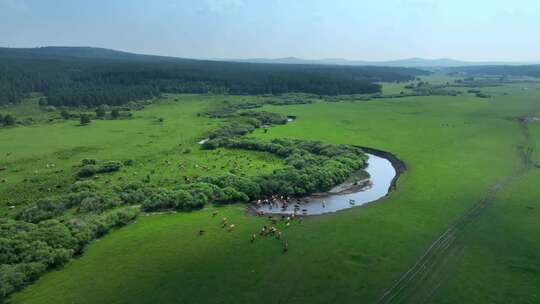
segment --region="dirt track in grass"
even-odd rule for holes
[[[515,174],[506,177],[490,187],[481,199],[463,215],[450,224],[417,260],[414,265],[405,272],[394,284],[384,291],[376,303],[425,303],[432,299],[442,284],[452,273],[458,264],[463,254],[464,248],[463,238],[465,237],[468,227],[474,226],[475,221],[491,204],[499,191],[513,180],[517,179],[529,170],[536,168],[533,158],[533,150],[528,125],[532,121],[525,118],[517,118],[523,139],[522,144],[516,147],[521,164]]]

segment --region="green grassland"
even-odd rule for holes
[[[536,165],[539,160],[540,122],[522,126],[517,117],[540,115],[540,84],[517,84],[483,88],[492,98],[478,98],[472,95],[412,97],[363,101],[317,102],[308,105],[266,106],[262,110],[297,116],[295,122],[254,132],[253,136],[266,139],[285,137],[368,146],[393,152],[408,164],[408,170],[399,179],[397,190],[381,201],[329,215],[308,218],[283,230],[290,249],[283,254],[281,242],[269,237],[259,237],[252,244],[249,237],[267,223],[265,219],[246,215],[244,206],[211,207],[188,213],[143,215],[134,223],[93,242],[81,257],[50,273],[8,299],[10,303],[374,303],[401,277],[451,224],[480,202],[483,208],[465,221],[446,250],[439,251],[425,268],[425,275],[415,277],[386,302],[419,303],[534,303],[538,301],[540,236],[537,232],[540,211],[538,184],[540,177]],[[135,179],[152,171],[165,185],[184,176],[210,174],[231,168],[235,160],[247,175],[279,167],[280,161],[263,153],[227,151],[227,157],[219,158],[213,152],[197,150],[196,142],[208,131],[219,126],[222,121],[195,115],[227,99],[237,102],[258,97],[171,95],[164,100],[135,113],[133,120],[96,121],[82,128],[72,121],[0,130],[0,151],[8,170],[0,173],[7,181],[1,185],[0,194],[5,202],[37,196],[40,189],[27,191],[23,179],[38,170],[46,181],[58,175],[59,183],[72,180],[74,164],[87,157],[106,160],[135,159],[136,165],[99,180],[126,178]],[[164,160],[189,163],[191,168],[178,172],[162,164]],[[237,228],[230,232],[220,226],[221,217],[228,217]],[[531,152],[532,164],[523,157],[523,147],[537,147]],[[65,172],[57,174],[43,169],[48,162]],[[203,171],[193,163],[209,165],[211,171]],[[387,92],[400,90],[394,84]]]
[[[219,120],[196,115],[210,108],[219,106],[228,97],[185,95],[166,97],[157,104],[149,106],[144,110],[134,112],[133,119],[111,120],[95,120],[87,126],[80,126],[78,120],[59,120],[49,123],[0,129],[0,141],[5,144],[0,145],[0,165],[5,166],[6,170],[0,172],[0,178],[5,180],[0,185],[0,201],[2,210],[6,211],[7,207],[13,205],[24,204],[39,197],[65,191],[64,185],[74,182],[75,167],[85,158],[96,159],[100,161],[121,161],[129,159],[135,160],[133,166],[123,168],[121,172],[112,176],[102,176],[95,181],[102,186],[114,185],[117,180],[127,181],[140,180],[148,175],[160,185],[169,185],[178,181],[183,177],[194,177],[232,170],[242,171],[246,175],[274,170],[281,163],[270,154],[241,151],[203,151],[199,149],[198,141],[204,138],[205,133],[216,128],[220,124]],[[29,105],[25,104],[19,108],[12,110],[15,115],[21,116],[33,113],[27,109]],[[202,170],[204,165],[209,170]]]

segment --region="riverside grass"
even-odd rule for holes
[[[298,116],[297,120],[287,125],[273,127],[266,133],[257,130],[252,136],[266,139],[287,137],[366,146],[391,151],[407,163],[408,171],[399,178],[397,190],[382,201],[328,215],[308,218],[284,231],[290,250],[282,255],[280,242],[267,238],[258,238],[252,245],[248,238],[267,222],[264,218],[246,216],[244,206],[234,205],[186,213],[143,215],[137,222],[110,234],[90,245],[84,255],[57,271],[50,272],[35,283],[8,299],[8,303],[241,303],[257,302],[262,303],[373,303],[414,264],[441,232],[484,197],[493,185],[506,178],[519,175],[496,193],[492,203],[467,226],[459,240],[463,252],[436,278],[442,283],[436,291],[420,285],[418,295],[430,294],[426,302],[439,303],[485,302],[494,303],[533,303],[537,301],[538,272],[540,237],[536,232],[540,208],[537,169],[525,168],[518,148],[524,145],[538,146],[538,125],[531,124],[528,140],[516,117],[539,115],[540,85],[530,83],[526,92],[517,83],[500,87],[481,88],[493,97],[485,100],[469,94],[457,97],[430,96],[367,101],[317,102],[307,105],[283,106],[266,106],[263,110]],[[165,116],[164,123],[176,124],[173,133],[191,143],[220,122],[196,117],[195,113],[207,102],[243,97],[171,96],[167,103],[153,106],[138,113],[133,121],[122,121],[125,129],[133,130],[139,124],[148,137],[139,144],[145,145],[159,128],[151,123],[156,117]],[[135,152],[128,147],[88,151],[97,158],[122,158]],[[176,148],[178,140],[156,139],[161,145],[141,146],[140,158],[160,147],[166,152]],[[78,147],[82,132],[92,132],[73,126],[62,126]],[[224,231],[218,223],[223,216],[236,225],[234,232]],[[110,131],[116,122],[104,121],[88,127]],[[266,156],[259,156],[265,162],[279,166],[278,162]],[[416,302],[414,296],[401,298],[402,302]],[[185,157],[198,157],[196,146],[192,145],[193,152]],[[73,157],[72,161],[86,155],[81,153]],[[219,213],[216,218],[210,216],[215,209]],[[160,161],[157,157],[147,165]],[[202,228],[206,235],[197,235]]]

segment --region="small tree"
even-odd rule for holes
[[[80,124],[82,125],[86,125],[90,123],[91,121],[91,120],[90,116],[86,114],[82,114],[80,117]]]
[[[105,117],[106,113],[106,108],[103,106],[98,106],[100,107],[96,108],[95,113],[96,111],[96,118],[101,119]]]
[[[43,97],[39,99],[38,104],[41,106],[46,106],[48,103],[46,98]]]
[[[120,113],[118,109],[113,109],[111,112],[111,117],[114,119],[118,119],[120,117]]]
[[[68,111],[64,109],[64,110],[61,111],[60,114],[62,118],[66,120],[70,118],[70,115]]]
[[[16,121],[14,117],[12,115],[8,114],[4,116],[3,120],[3,124],[6,126],[11,126],[15,125]]]

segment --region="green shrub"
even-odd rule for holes
[[[239,191],[232,187],[226,187],[222,189],[223,191],[223,196],[220,201],[217,202],[219,203],[241,203],[248,202],[249,198],[246,194]]]
[[[97,169],[95,166],[91,165],[85,165],[77,171],[76,176],[79,178],[86,178],[91,177],[97,173]]]
[[[120,116],[120,111],[117,109],[113,109],[111,112],[111,117],[114,119],[118,119]]]
[[[80,117],[80,124],[82,125],[86,125],[90,123],[91,122],[91,118],[90,116],[86,114],[82,114]]]
[[[121,163],[114,161],[110,161],[103,164],[97,169],[97,173],[109,173],[117,171],[119,171],[121,167]]]
[[[101,213],[107,210],[117,206],[121,204],[122,202],[119,197],[112,193],[108,192],[101,192],[99,193],[93,193],[82,200],[79,205],[77,209],[77,213],[86,213],[90,212],[97,213]]]
[[[3,118],[1,122],[4,126],[14,126],[16,124],[16,120],[12,115],[8,114],[6,114]]]
[[[186,210],[194,210],[203,208],[209,201],[208,197],[204,194],[199,192],[200,193],[196,193],[192,196],[192,200],[189,201],[184,204],[183,209]]]
[[[70,118],[70,115],[68,111],[64,109],[60,112],[60,117],[61,115],[62,119],[66,120]]]
[[[95,112],[96,114],[96,118],[101,119],[103,119],[105,116],[108,109],[108,106],[106,105],[100,105],[100,106],[96,108]]]
[[[16,215],[16,219],[32,223],[37,223],[44,220],[51,219],[62,214],[66,208],[65,204],[59,199],[55,197],[45,198],[40,200],[34,205],[27,206],[23,209]]]
[[[97,163],[98,162],[94,159],[84,159],[81,161],[82,165],[96,165]]]
[[[73,184],[70,188],[71,193],[72,192],[77,192],[75,193],[86,191],[94,191],[98,189],[98,188],[97,184],[93,181],[89,180],[85,180],[83,181],[78,181]]]

